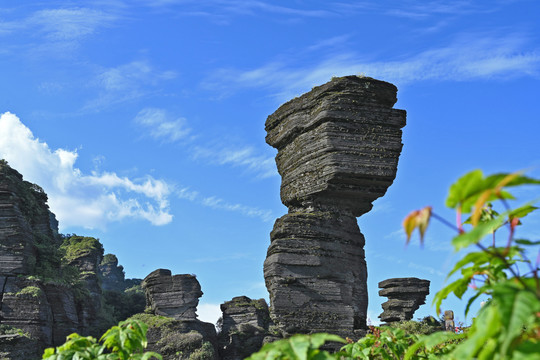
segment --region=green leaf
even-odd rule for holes
[[[505,219],[505,215],[504,214],[494,219],[484,223],[480,223],[469,231],[458,235],[452,239],[452,244],[456,251],[460,250],[464,248],[477,243],[481,241],[486,235],[490,234],[504,223]]]
[[[520,218],[520,219],[524,217],[530,213],[538,209],[538,207],[533,206],[529,204],[528,204],[513,210],[509,212],[509,217],[512,218]]]
[[[475,170],[466,174],[457,180],[450,188],[449,193],[446,200],[446,206],[452,208],[457,208],[462,202],[468,198],[473,194],[481,192],[483,189],[483,181],[484,177],[481,170]]]
[[[521,245],[529,245],[533,246],[536,245],[540,245],[540,240],[535,241],[531,241],[526,239],[515,239],[514,242]]]
[[[464,266],[470,263],[478,266],[479,265],[484,264],[490,261],[491,256],[482,251],[478,252],[473,252],[469,253],[462,259],[457,262],[452,270],[448,273],[447,278],[449,278],[453,274]]]
[[[507,354],[512,341],[521,334],[523,330],[535,316],[536,312],[540,311],[540,302],[533,292],[521,288],[514,283],[508,282],[495,285],[493,293],[493,305],[500,314],[504,335],[501,346],[501,354]]]
[[[290,346],[295,355],[294,359],[303,360],[307,360],[307,356],[310,345],[310,340],[304,335],[293,335],[289,340]]]

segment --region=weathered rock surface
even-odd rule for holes
[[[84,335],[99,335],[91,331],[96,330],[102,301],[100,283],[96,273],[103,254],[102,246],[97,239],[74,236],[59,236],[58,231],[58,223],[54,215],[49,210],[47,203],[47,196],[39,186],[23,180],[22,175],[8,165],[4,160],[0,160],[0,325],[21,329],[31,337],[31,341],[35,344],[33,350],[39,354],[44,347],[61,344],[70,333],[77,332]],[[18,340],[13,337],[7,337],[8,345],[2,349],[4,358],[18,359],[20,354],[25,353],[25,349],[17,349],[18,345],[27,343],[25,336]],[[86,243],[78,242],[82,238]]]
[[[223,314],[222,319],[222,327],[218,337],[219,351],[222,360],[240,360],[247,357],[261,348],[264,340],[268,333],[270,322],[268,306],[265,299],[253,300],[245,296],[234,297],[231,301],[226,302],[220,306]]]
[[[106,254],[99,265],[99,272],[101,280],[101,286],[103,290],[121,291],[125,291],[125,275],[123,267],[124,266],[118,265],[118,258],[113,254]]]
[[[336,79],[284,104],[266,120],[267,143],[277,149],[276,164],[282,179],[281,200],[289,209],[289,213],[276,221],[271,237],[271,243],[264,266],[265,281],[270,295],[271,318],[283,336],[291,334],[325,331],[352,337],[366,328],[367,297],[367,271],[364,256],[364,238],[358,227],[356,218],[371,209],[373,201],[384,194],[395,178],[401,147],[401,129],[405,124],[406,111],[391,108],[396,101],[397,89],[391,84],[373,79],[349,76]]]
[[[147,309],[152,314],[137,314],[133,318],[141,320],[149,325],[148,336],[148,350],[157,352],[163,355],[164,360],[173,359],[205,359],[210,360],[219,359],[217,335],[214,325],[196,319],[196,313],[199,297],[203,294],[199,283],[194,275],[171,275],[171,271],[166,269],[157,269],[151,273],[143,280],[142,285],[146,295]]]
[[[154,351],[162,355],[164,360],[182,360],[186,359],[211,360],[215,360],[219,359],[217,344],[217,337],[214,325],[197,320],[176,320],[172,318],[157,315],[145,314],[137,314],[131,318],[141,320],[149,326],[147,334],[148,346],[146,351]]]
[[[2,300],[2,306],[0,314],[1,323],[21,329],[33,338],[37,339],[39,344],[42,348],[52,343],[53,336],[52,331],[53,319],[53,315],[41,282],[33,280],[28,280],[22,277],[6,277]]]
[[[0,335],[0,360],[25,360],[40,359],[42,354],[40,347],[37,341],[26,336],[15,334],[10,334],[6,335]]]
[[[177,275],[172,276],[170,270],[164,269],[157,269],[148,275],[143,281],[142,285],[146,292],[147,304],[155,314],[170,317],[179,320],[195,320],[197,317],[196,312],[199,299],[203,294],[199,283],[195,276],[187,274]]]
[[[411,277],[412,278],[396,278],[384,280],[378,284],[381,289],[378,294],[390,299],[382,305],[384,311],[379,317],[381,321],[387,323],[412,319],[414,313],[421,305],[425,304],[426,297],[429,293],[429,289],[430,281]]]

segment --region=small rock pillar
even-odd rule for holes
[[[397,88],[392,84],[366,77],[348,76],[334,79],[283,105],[267,119],[265,127],[267,132],[266,142],[277,149],[276,164],[282,179],[280,198],[288,208],[288,213],[277,220],[271,233],[271,242],[264,265],[265,282],[270,295],[271,318],[283,336],[298,333],[329,332],[352,337],[355,330],[363,331],[366,327],[367,301],[367,272],[364,251],[364,238],[359,229],[356,218],[370,210],[374,200],[384,195],[396,176],[398,159],[402,148],[401,129],[405,124],[406,112],[392,108],[396,100]]]
[[[379,317],[381,321],[386,323],[409,320],[413,318],[414,313],[421,305],[425,304],[426,297],[429,293],[429,289],[430,281],[411,277],[409,278],[394,278],[381,281],[378,285],[381,289],[378,294],[388,298],[388,301],[382,304],[383,312]]]
[[[197,316],[196,314],[199,298],[203,295],[200,284],[194,275],[184,274],[171,276],[171,270],[165,269],[157,269],[149,274],[142,282],[142,286],[145,290],[147,306],[149,306],[154,314],[173,318],[177,320],[196,320]]]

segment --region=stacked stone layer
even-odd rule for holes
[[[148,275],[143,281],[142,285],[146,292],[147,304],[155,314],[170,317],[179,320],[195,320],[197,317],[196,312],[199,299],[203,294],[199,283],[195,276],[187,274],[177,275],[172,276],[170,270],[164,269],[157,269]]]
[[[222,328],[218,337],[221,360],[240,360],[247,357],[261,348],[264,340],[268,334],[269,322],[270,320],[268,306],[264,299],[253,300],[245,296],[238,296],[220,306],[223,314],[222,321]]]
[[[283,105],[266,120],[267,143],[278,149],[276,164],[282,177],[281,200],[289,209],[289,213],[276,221],[271,237],[271,243],[264,266],[265,281],[270,295],[271,318],[283,335],[325,331],[351,336],[357,330],[365,329],[367,306],[367,271],[364,256],[364,238],[357,225],[356,217],[370,210],[373,201],[384,194],[395,178],[401,147],[401,129],[405,124],[406,111],[391,109],[396,100],[396,86],[378,80],[350,76],[335,79]]]
[[[195,276],[186,274],[173,276],[169,269],[157,269],[149,274],[142,282],[142,286],[145,291],[147,304],[153,314],[139,314],[150,324],[147,335],[148,339],[148,350],[160,353],[164,360],[191,359],[218,359],[218,342],[216,330],[213,324],[203,322],[197,319],[196,311],[199,299],[203,294],[199,283]],[[164,321],[163,316],[170,318]]]
[[[422,305],[425,304],[426,297],[429,293],[429,289],[430,281],[411,277],[412,278],[396,278],[384,280],[378,284],[381,289],[378,294],[390,299],[382,304],[383,312],[379,317],[382,322],[393,322],[398,321],[411,320],[415,311]]]

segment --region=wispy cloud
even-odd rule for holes
[[[0,36],[11,35],[17,33],[28,36],[25,38],[17,37],[18,41],[18,48],[27,46],[29,51],[36,52],[46,53],[58,56],[62,55],[62,53],[79,46],[81,41],[89,36],[93,35],[103,28],[112,26],[117,19],[117,15],[104,11],[90,8],[80,7],[75,7],[71,8],[53,8],[40,10],[32,13],[24,18],[12,19],[0,22]],[[21,43],[21,39],[26,39],[26,43]],[[11,16],[15,16],[15,13],[10,13]],[[36,38],[39,39],[36,43]]]
[[[223,145],[220,141],[216,141],[205,144],[197,145],[193,145],[193,140],[203,138],[204,135],[197,134],[189,127],[185,118],[173,116],[171,113],[164,109],[156,108],[146,108],[138,112],[133,122],[142,129],[145,134],[159,141],[170,143],[182,141],[191,144],[185,148],[194,160],[201,160],[211,164],[244,168],[247,173],[256,174],[257,178],[266,178],[278,175],[277,174],[274,157],[259,153],[252,146],[240,145]]]
[[[5,113],[0,116],[0,158],[6,159],[10,165],[22,173],[26,180],[39,184],[49,196],[49,205],[58,218],[62,228],[77,226],[89,228],[105,228],[108,223],[128,218],[143,219],[155,225],[164,225],[172,221],[172,216],[169,211],[169,196],[172,188],[163,181],[147,176],[141,179],[131,179],[109,172],[85,174],[75,166],[78,155],[76,151],[60,149],[52,150],[46,143],[36,139],[30,130],[12,113]]]
[[[58,41],[75,40],[95,33],[98,28],[110,25],[116,18],[116,16],[99,10],[86,8],[79,8],[65,9],[49,9],[38,11],[33,14],[22,23],[30,27],[36,27],[44,34],[46,38],[52,41]]]
[[[259,177],[264,178],[278,175],[277,174],[274,158],[269,156],[257,154],[255,150],[252,147],[246,146],[236,148],[217,146],[197,146],[193,148],[193,157],[196,159],[203,159],[212,163],[220,165],[227,165],[244,167],[250,171],[259,174]]]
[[[135,123],[144,128],[152,138],[167,142],[175,142],[186,138],[190,134],[191,130],[188,126],[185,118],[177,117],[179,118],[174,117],[165,110],[156,108],[145,108],[138,113],[134,119]]]
[[[205,257],[197,258],[190,260],[190,262],[199,263],[206,263],[227,262],[234,261],[242,259],[246,259],[252,257],[248,254],[239,253],[235,254],[231,254],[223,256],[215,257]]]
[[[218,16],[222,18],[225,16],[236,15],[252,16],[267,13],[283,15],[291,17],[323,17],[335,14],[335,12],[329,9],[308,7],[299,7],[277,5],[273,3],[255,0],[208,0],[203,2],[194,0],[141,0],[140,3],[154,8],[165,9],[170,9],[178,6],[182,6],[182,15],[195,15],[200,16],[200,14]]]
[[[213,197],[207,197],[202,200],[201,204],[210,208],[236,212],[249,217],[256,217],[266,222],[272,221],[274,218],[271,211],[241,204],[235,203],[230,203],[220,198],[212,196]]]
[[[447,274],[439,270],[432,267],[419,264],[413,262],[409,262],[407,266],[410,268],[422,271],[422,273],[428,273],[432,275],[436,275],[445,278]]]
[[[400,85],[427,80],[442,81],[465,81],[477,79],[504,79],[521,76],[539,77],[540,73],[540,50],[535,48],[527,48],[528,39],[524,36],[516,34],[499,37],[488,34],[468,34],[457,39],[447,46],[429,49],[414,55],[401,55],[399,60],[381,61],[367,61],[354,53],[344,53],[333,55],[310,67],[300,67],[295,64],[281,61],[272,61],[252,70],[220,69],[213,71],[214,75],[206,79],[203,83],[206,88],[225,93],[250,88],[266,88],[274,91],[275,96],[282,100],[295,96],[329,80],[333,76],[360,74],[383,79]]]
[[[94,86],[99,89],[99,96],[89,102],[84,106],[83,110],[92,110],[96,111],[106,107],[129,101],[149,95],[154,87],[165,81],[174,79],[177,75],[174,71],[162,71],[155,69],[148,61],[134,61],[129,63],[110,68],[103,69],[98,72]]]

